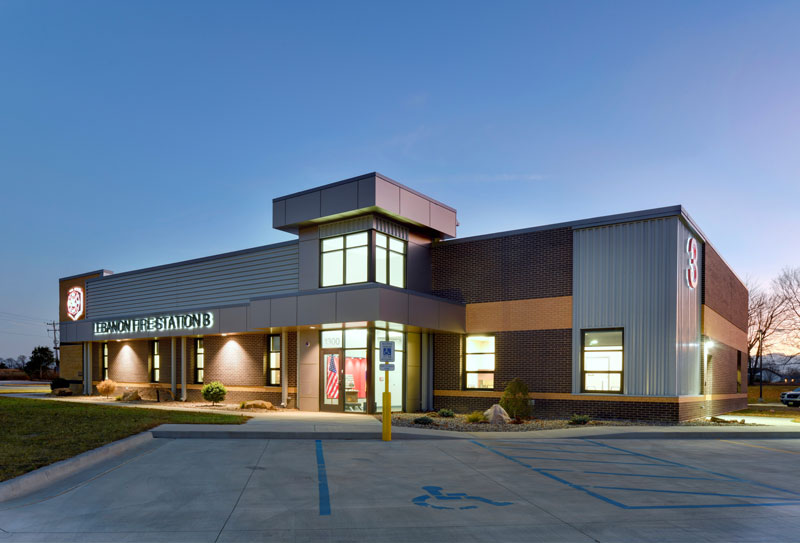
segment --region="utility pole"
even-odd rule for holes
[[[60,369],[60,362],[59,351],[60,351],[58,335],[59,330],[58,326],[58,322],[53,321],[51,322],[45,323],[48,327],[48,333],[52,332],[53,336],[54,354],[55,355],[56,367]]]
[[[758,402],[764,402],[763,395],[763,381],[764,377],[763,372],[763,364],[762,351],[764,336],[764,330],[759,329],[758,332],[759,342],[757,354],[757,358],[759,367],[759,372],[760,376],[759,383],[759,397]]]

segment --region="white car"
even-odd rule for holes
[[[791,391],[781,393],[780,400],[782,404],[792,407],[800,405],[800,387],[799,387]]]

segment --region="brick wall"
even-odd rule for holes
[[[204,339],[205,356],[204,361],[204,382],[221,381],[224,385],[241,386],[265,386],[264,365],[264,356],[266,348],[266,335],[257,335],[247,334],[223,337],[219,336],[209,336]]]
[[[711,394],[724,394],[737,393],[738,350],[722,343],[715,342],[714,346],[711,350],[711,359],[708,365],[708,380],[709,390]],[[742,392],[746,392],[746,375],[747,371],[745,365],[742,377]]]
[[[109,360],[109,378],[117,382],[149,382],[150,378],[148,366],[149,351],[149,340],[129,340],[131,341],[118,342],[114,341],[108,342]],[[95,362],[93,373],[93,380],[98,380],[95,376],[101,379],[99,355],[93,357]]]
[[[287,344],[286,348],[287,354],[287,387],[297,387],[297,333],[292,331],[287,333]]]
[[[435,333],[433,337],[433,386],[434,390],[462,390],[462,334]]]
[[[741,330],[747,331],[748,309],[748,291],[737,278],[714,249],[709,244],[704,244],[703,289],[703,303],[712,309]]]
[[[480,240],[434,244],[431,249],[432,269],[432,294],[463,303],[474,303],[563,296],[570,296],[572,292],[572,231],[568,227]]]

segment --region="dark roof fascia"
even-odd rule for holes
[[[326,189],[360,180],[376,177],[395,185],[442,207],[457,214],[457,210],[445,204],[396,181],[378,172],[371,172],[369,173],[324,185],[282,196],[274,198],[272,202],[276,202]]]
[[[209,256],[145,268],[118,273],[108,276],[115,278],[123,276],[166,269],[186,265],[246,254],[279,247],[299,244],[299,240],[290,240],[288,241],[240,250]],[[87,282],[101,280],[107,277],[99,277],[87,280]]]
[[[113,273],[111,270],[102,269],[83,273],[77,274],[65,277],[59,278],[59,281],[68,280],[86,276],[89,275],[93,275],[98,274],[102,276],[112,275]]]

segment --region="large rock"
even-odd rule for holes
[[[157,398],[156,398],[158,402],[171,402],[175,400],[170,389],[157,389]]]
[[[242,407],[242,408],[247,409],[259,409],[274,410],[278,409],[269,401],[258,400],[246,401]]]
[[[121,401],[125,402],[136,401],[142,400],[137,389],[132,390],[125,390],[121,397]]]
[[[483,413],[491,424],[505,424],[509,422],[510,418],[506,411],[498,404],[495,404]]]
[[[69,388],[57,388],[52,391],[52,394],[56,396],[72,396],[73,394],[72,390]]]

